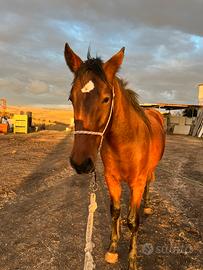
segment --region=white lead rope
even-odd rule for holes
[[[94,213],[97,208],[96,198],[96,194],[91,192],[90,197],[89,212],[87,224],[86,231],[86,240],[85,253],[84,270],[91,270],[95,268],[94,260],[93,259],[92,253],[94,246],[94,242],[93,244],[92,239],[93,225]]]

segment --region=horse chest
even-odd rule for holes
[[[109,151],[105,153],[106,152],[103,152],[102,157],[106,173],[110,175],[112,175],[122,181],[127,181],[127,182],[131,179],[136,177],[141,173],[144,171],[148,164],[148,154],[149,153],[138,150],[140,151],[133,151],[132,146],[131,149],[126,149],[123,151],[116,152],[114,153]]]

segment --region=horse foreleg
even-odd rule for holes
[[[137,237],[137,233],[139,226],[139,215],[138,210],[136,206],[132,207],[130,207],[130,208],[127,220],[128,226],[132,234],[131,235],[130,245],[129,254],[129,265],[128,269],[130,270],[134,270],[138,269],[136,267],[137,249],[136,241]]]
[[[107,181],[107,184],[109,189],[111,200],[110,210],[112,221],[112,228],[110,240],[110,245],[108,251],[105,255],[105,260],[109,263],[116,263],[118,260],[118,255],[117,250],[119,237],[120,223],[120,202],[121,190],[120,183],[116,181]]]
[[[139,225],[139,213],[140,205],[144,189],[144,187],[138,187],[134,188],[134,186],[131,190],[131,202],[127,219],[128,228],[129,228],[131,232],[131,236],[129,254],[129,258],[128,256],[129,263],[128,270],[137,270],[136,262],[137,254],[137,236]]]

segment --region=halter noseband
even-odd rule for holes
[[[114,87],[112,87],[112,98],[110,111],[109,116],[103,131],[102,132],[88,131],[84,130],[80,130],[74,131],[74,135],[79,135],[77,134],[85,135],[83,134],[88,135],[92,135],[101,136],[101,139],[100,144],[98,150],[99,153],[100,151],[102,146],[104,135],[107,129],[111,119],[113,111],[114,104],[114,100],[115,94]]]

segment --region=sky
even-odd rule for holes
[[[8,105],[28,105],[54,107],[60,107],[67,106],[69,93],[73,76],[66,65],[63,54],[65,42],[68,42],[72,49],[85,61],[89,45],[93,56],[99,55],[105,61],[118,51],[124,46],[126,48],[124,61],[119,76],[129,82],[129,86],[140,95],[140,102],[147,103],[161,102],[166,103],[185,103],[194,104],[198,103],[197,85],[203,81],[203,0],[113,0],[104,0],[100,1],[92,0],[43,0],[0,0],[0,98],[6,97]]]

